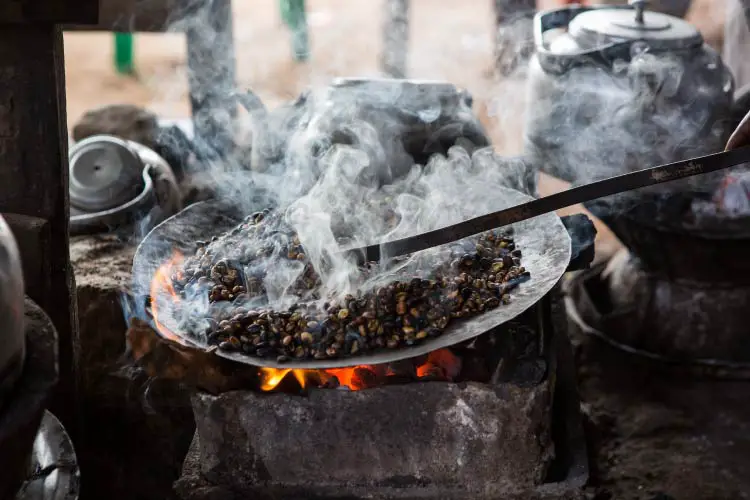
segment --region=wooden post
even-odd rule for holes
[[[494,40],[495,66],[504,75],[509,75],[517,68],[520,62],[530,56],[533,52],[533,46],[532,17],[536,10],[536,0],[493,0],[496,21],[495,25],[496,29]]]
[[[195,139],[221,156],[232,149],[232,127],[236,114],[237,104],[233,96],[235,90],[235,64],[231,0],[181,0],[181,6],[170,15],[174,20],[171,28],[185,33],[187,41],[187,59],[191,106],[195,131]]]
[[[48,313],[59,334],[60,381],[50,407],[71,432],[76,430],[75,400],[76,374],[74,356],[77,333],[77,320],[74,281],[69,258],[68,237],[69,212],[68,187],[67,135],[62,33],[57,23],[96,23],[98,13],[98,0],[6,0],[0,3],[0,128],[0,211],[7,219],[17,239],[21,252],[27,294]]]
[[[383,45],[381,57],[381,71],[387,76],[393,78],[406,78],[408,55],[409,25],[409,12],[410,0],[385,0],[385,20],[383,30]]]
[[[235,56],[233,34],[231,0],[101,0],[101,13],[99,23],[95,26],[82,26],[71,23],[64,27],[69,30],[104,30],[128,32],[167,32],[186,33],[189,92],[196,142],[208,146],[207,154],[216,153],[220,155],[232,149],[231,131],[236,114],[236,103],[232,95],[235,91]]]

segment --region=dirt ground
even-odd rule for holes
[[[750,412],[745,395],[750,387],[744,383],[716,383],[673,378],[600,350],[583,339],[576,339],[582,399],[592,446],[592,485],[587,494],[597,500],[737,499],[750,497],[750,443],[747,438]],[[307,0],[313,57],[308,64],[296,64],[291,58],[291,35],[280,18],[277,0],[255,0],[234,2],[238,77],[238,87],[250,87],[272,106],[296,96],[305,86],[325,84],[332,76],[363,76],[377,74],[381,35],[381,2],[366,0]],[[492,11],[490,2],[457,2],[453,0],[412,0],[409,77],[447,80],[469,89],[475,97],[475,106],[499,151],[512,155],[521,152],[521,129],[525,98],[521,80],[499,81],[492,76]],[[65,35],[68,125],[72,126],[87,110],[108,104],[127,103],[144,106],[167,118],[189,117],[183,36],[172,34],[136,34],[136,76],[122,77],[115,72],[113,62],[113,35],[105,33],[69,33]],[[714,10],[694,9],[693,18],[714,41],[719,35],[716,20],[723,0],[707,0]],[[602,226],[601,255],[609,255],[618,244]],[[565,188],[564,184],[546,178],[542,184],[543,194]]]
[[[715,381],[697,378],[621,353],[593,338],[574,334],[572,338],[579,375],[578,379],[592,468],[588,500],[736,500],[750,498],[750,404],[747,397],[750,385],[747,381]]]

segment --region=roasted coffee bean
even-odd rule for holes
[[[256,356],[274,357],[281,362],[286,358],[302,359],[353,356],[380,347],[393,349],[440,336],[454,318],[466,318],[510,302],[510,292],[531,276],[521,265],[522,252],[515,247],[511,231],[492,231],[454,244],[449,251],[451,257],[424,277],[394,274],[394,281],[369,292],[348,295],[339,300],[320,300],[321,279],[309,261],[302,240],[285,224],[282,214],[266,210],[251,215],[224,236],[213,238],[210,243],[196,242],[195,254],[186,258],[181,267],[171,274],[171,281],[177,295],[188,298],[203,294],[213,303],[222,302],[230,307],[212,310],[208,328],[201,332],[211,345]],[[267,303],[264,269],[291,264],[287,258],[303,263],[303,270],[285,293],[300,298],[296,304],[285,311],[257,310],[231,306],[259,305]],[[362,267],[363,276],[379,269],[378,263]]]
[[[231,351],[235,350],[235,346],[230,342],[226,341],[219,343],[219,348],[223,350],[230,351]]]

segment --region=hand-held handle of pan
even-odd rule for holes
[[[360,263],[381,260],[381,255],[390,258],[419,251],[457,241],[470,236],[525,220],[577,204],[616,194],[724,169],[744,163],[750,163],[750,146],[641,170],[602,180],[574,188],[499,211],[481,216],[453,225],[405,238],[359,248],[346,249],[345,253],[353,255]]]

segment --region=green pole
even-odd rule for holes
[[[115,52],[114,56],[115,60],[115,67],[118,73],[123,74],[132,74],[134,71],[134,62],[133,39],[132,33],[115,33]]]
[[[305,0],[280,0],[281,15],[284,22],[288,25],[292,32],[292,46],[295,60],[302,62],[309,58],[309,47],[308,28],[306,20],[305,4]]]

